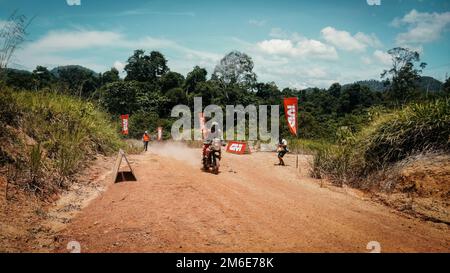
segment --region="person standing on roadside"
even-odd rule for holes
[[[280,138],[277,151],[278,152],[279,166],[285,166],[285,162],[284,162],[283,158],[287,152],[289,152],[288,148],[287,147],[287,143],[286,139],[282,138]]]
[[[145,131],[143,136],[142,139],[144,146],[144,151],[147,151],[148,150],[148,146],[150,139],[150,134],[149,136],[148,131]]]

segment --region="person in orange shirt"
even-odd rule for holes
[[[149,136],[148,131],[145,131],[143,136],[142,139],[142,140],[144,144],[144,151],[147,151],[148,149],[148,144],[150,140],[150,134]]]

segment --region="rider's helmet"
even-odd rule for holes
[[[145,134],[148,134],[148,131],[145,131]]]
[[[214,133],[219,129],[219,127],[218,129],[219,125],[218,122],[213,122],[211,125],[211,132]]]

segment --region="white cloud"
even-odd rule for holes
[[[120,61],[115,61],[113,65],[113,67],[117,69],[120,73],[121,72],[124,70],[125,66],[125,64]]]
[[[255,65],[255,71],[260,81],[275,81],[280,88],[287,87],[304,89],[310,87],[328,88],[332,83],[337,82],[343,84],[366,79],[379,78],[381,71],[387,66],[380,61],[386,62],[386,59],[378,60],[373,54],[366,54],[355,57],[360,58],[361,62],[329,62],[339,58],[334,44],[305,37],[297,33],[288,32],[280,28],[273,28],[269,34],[271,38],[255,44],[245,42],[238,40],[246,52],[253,58]],[[373,34],[367,34],[360,32],[353,35],[347,32],[343,32],[330,27],[324,31],[331,30],[340,34],[344,33],[345,38],[350,37],[352,41],[361,47],[356,47],[346,46],[357,52],[363,52],[370,48],[378,48],[383,46],[377,37]]]
[[[116,60],[118,61],[115,61],[112,67],[113,67],[119,71],[119,75],[121,78],[125,78],[126,74],[126,72],[124,70],[126,64],[123,62]]]
[[[347,51],[353,51],[360,52],[365,51],[367,47],[380,47],[381,43],[377,37],[373,34],[369,35],[359,32],[353,36],[349,32],[335,29],[335,28],[329,26],[321,30],[322,37],[328,42],[340,49]]]
[[[123,42],[122,36],[118,33],[106,31],[90,31],[78,30],[76,31],[52,31],[40,39],[27,45],[27,48],[35,50],[38,52],[47,51],[59,52],[62,51],[77,50],[95,47],[100,47],[116,45]]]
[[[266,23],[266,21],[264,20],[258,20],[252,19],[247,22],[251,25],[255,26],[260,27],[264,26]]]
[[[354,38],[360,42],[365,44],[366,45],[374,48],[378,48],[383,46],[383,45],[376,35],[372,33],[373,34],[368,35],[361,32],[359,32],[355,34]]]
[[[336,46],[337,48],[342,49],[348,51],[364,51],[366,46],[366,45],[362,43],[353,37],[349,32],[336,30],[335,28],[331,27],[327,27],[323,29],[322,28],[321,33],[324,39],[328,42]]]
[[[255,65],[255,71],[259,77],[259,80],[267,82],[269,81],[273,81],[281,88],[287,87],[304,89],[310,87],[322,87],[326,88],[336,81],[336,73],[330,71],[329,66],[322,64],[308,64],[295,62],[279,63],[274,62],[269,64],[262,62],[257,58],[254,59]]]
[[[193,69],[194,64],[204,67],[211,73],[214,67],[226,52],[216,52],[202,51],[187,47],[172,40],[148,36],[134,39],[121,32],[115,31],[101,31],[77,29],[52,31],[34,41],[26,43],[16,54],[17,62],[28,69],[32,69],[37,65],[43,65],[50,68],[58,65],[79,64],[101,73],[109,69],[112,65],[122,72],[127,58],[132,54],[133,50],[141,48],[147,51],[152,50],[159,50],[165,55],[172,70],[185,74]],[[346,62],[329,62],[339,58],[335,47],[325,42],[307,38],[295,33],[288,33],[281,30],[278,34],[284,34],[284,38],[274,39],[270,38],[259,43],[249,42],[235,38],[231,38],[229,48],[243,51],[252,57],[259,80],[265,82],[274,80],[280,88],[289,87],[305,88],[314,86],[326,88],[335,81],[346,83],[361,79],[377,78],[384,67],[382,51],[373,54],[361,54],[368,57],[362,61],[372,62],[368,66],[360,62],[354,65]],[[369,43],[369,38],[357,34],[360,40],[367,38],[365,43]]]
[[[373,54],[374,58],[379,62],[384,65],[390,65],[392,64],[392,60],[391,56],[387,53],[380,50],[375,50]]]
[[[272,28],[269,34],[270,37],[278,39],[288,39],[294,42],[297,42],[302,41],[306,39],[307,38],[303,36],[296,32],[290,33],[280,28]]]
[[[265,53],[269,54],[278,55],[282,55],[301,58],[324,59],[333,60],[338,59],[338,55],[334,47],[325,44],[319,41],[311,39],[304,39],[296,43],[290,40],[284,39],[273,39],[260,42],[257,45],[260,50]]]
[[[11,63],[13,67],[30,70],[34,69],[37,65],[41,65],[50,68],[55,67],[61,65],[72,65],[77,64],[91,69],[97,72],[102,72],[110,68],[102,62],[96,62],[96,59],[89,56],[83,57],[77,57],[75,58],[66,56],[62,56],[54,54],[41,54],[37,55],[32,52],[28,51],[18,51],[16,55],[13,59]]]
[[[72,6],[77,5],[75,6],[80,6],[81,4],[81,0],[66,0],[67,5]]]
[[[450,12],[438,13],[428,13],[426,12],[422,13],[415,10],[412,10],[402,18],[396,18],[391,24],[396,27],[407,26],[409,31],[401,33],[397,35],[396,40],[397,45],[404,46],[411,44],[418,44],[427,43],[435,41],[439,39],[446,28],[450,23]]]
[[[269,67],[265,66],[260,70],[264,73],[269,73],[274,74],[278,76],[286,76],[303,77],[307,77],[311,79],[326,79],[329,75],[327,71],[324,67],[316,66],[312,67],[292,66],[285,66]]]
[[[37,65],[42,65],[50,67],[59,65],[78,64],[86,66],[98,72],[100,72],[110,68],[96,63],[107,63],[103,60],[107,55],[107,51],[122,52],[121,56],[129,56],[134,49],[155,50],[159,50],[163,52],[169,60],[170,64],[185,64],[179,72],[186,72],[196,64],[207,64],[214,65],[222,56],[214,53],[190,49],[171,40],[167,39],[156,38],[148,36],[133,40],[119,32],[109,31],[73,30],[61,30],[57,31],[51,31],[39,39],[25,44],[17,53],[14,62],[19,66],[23,66],[28,69],[32,69]],[[82,57],[74,58],[68,57],[78,50],[83,52]],[[169,51],[175,54],[175,57],[170,57]],[[114,66],[119,65],[116,61]]]
[[[259,43],[258,44],[258,45],[262,50],[263,51],[269,54],[291,55],[294,55],[295,51],[293,44],[290,40],[273,39],[271,40],[266,40]]]
[[[98,31],[80,30],[70,31],[62,30],[60,31],[52,31],[36,41],[26,44],[23,50],[38,52],[36,53],[43,52],[53,53],[75,51],[73,50],[116,48],[132,49],[136,49],[140,48],[144,49],[154,49],[169,48],[184,52],[192,55],[216,59],[216,55],[205,52],[193,50],[182,46],[173,41],[168,39],[156,38],[149,36],[134,40],[127,37],[120,33],[111,31]]]

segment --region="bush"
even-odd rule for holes
[[[360,179],[364,178],[369,174],[402,160],[409,156],[428,151],[443,151],[448,153],[450,149],[450,104],[448,99],[420,104],[412,104],[396,111],[374,115],[374,121],[360,132],[355,135],[344,128],[338,131],[338,140],[337,145],[326,145],[316,148],[312,171],[313,176],[330,178],[334,182],[340,185],[344,183],[358,185]]]
[[[20,114],[19,110],[14,99],[13,94],[8,88],[2,88],[0,91],[0,124],[3,127],[4,124],[12,125],[16,124]],[[0,131],[0,135],[1,137],[1,133],[3,130]]]
[[[350,130],[344,127],[339,129],[337,133],[338,143],[334,144],[323,142],[318,145],[309,145],[311,150],[315,151],[314,156],[311,173],[314,178],[322,178],[327,177],[336,185],[341,186],[351,181],[354,174],[354,172],[349,172],[352,168],[351,166],[357,162],[354,152],[355,137]]]
[[[319,151],[321,151],[331,146],[331,143],[327,141],[323,140],[298,139],[289,139],[288,142],[288,148],[292,151],[290,152],[294,152],[298,151],[304,154],[314,154]]]
[[[118,115],[123,114],[133,114],[140,111],[147,111],[156,112],[159,114],[167,114],[168,110],[167,107],[168,99],[163,95],[161,93],[158,87],[152,84],[133,81],[121,81],[108,84],[99,89],[95,95],[95,96],[99,98],[99,102],[109,113]]]
[[[123,145],[115,129],[111,124],[108,116],[95,105],[81,99],[49,92],[31,92],[23,91],[12,94],[18,109],[22,114],[20,125],[23,131],[37,143],[40,151],[41,147],[45,150],[46,157],[49,161],[48,168],[56,172],[58,187],[80,168],[85,160],[92,158],[96,153],[109,154],[118,150]],[[33,173],[37,173],[34,167],[37,160],[37,151],[31,154]]]
[[[141,139],[144,132],[147,130],[152,137],[156,132],[158,125],[159,118],[158,114],[152,112],[148,112],[140,111],[130,116],[129,121],[129,136],[132,138]]]
[[[450,150],[450,99],[445,99],[421,104],[413,104],[405,108],[390,115],[372,131],[366,134],[363,131],[361,142],[364,149],[364,157],[366,161],[367,168],[372,169],[381,167],[385,164],[393,163],[401,160],[412,154],[427,150]]]

